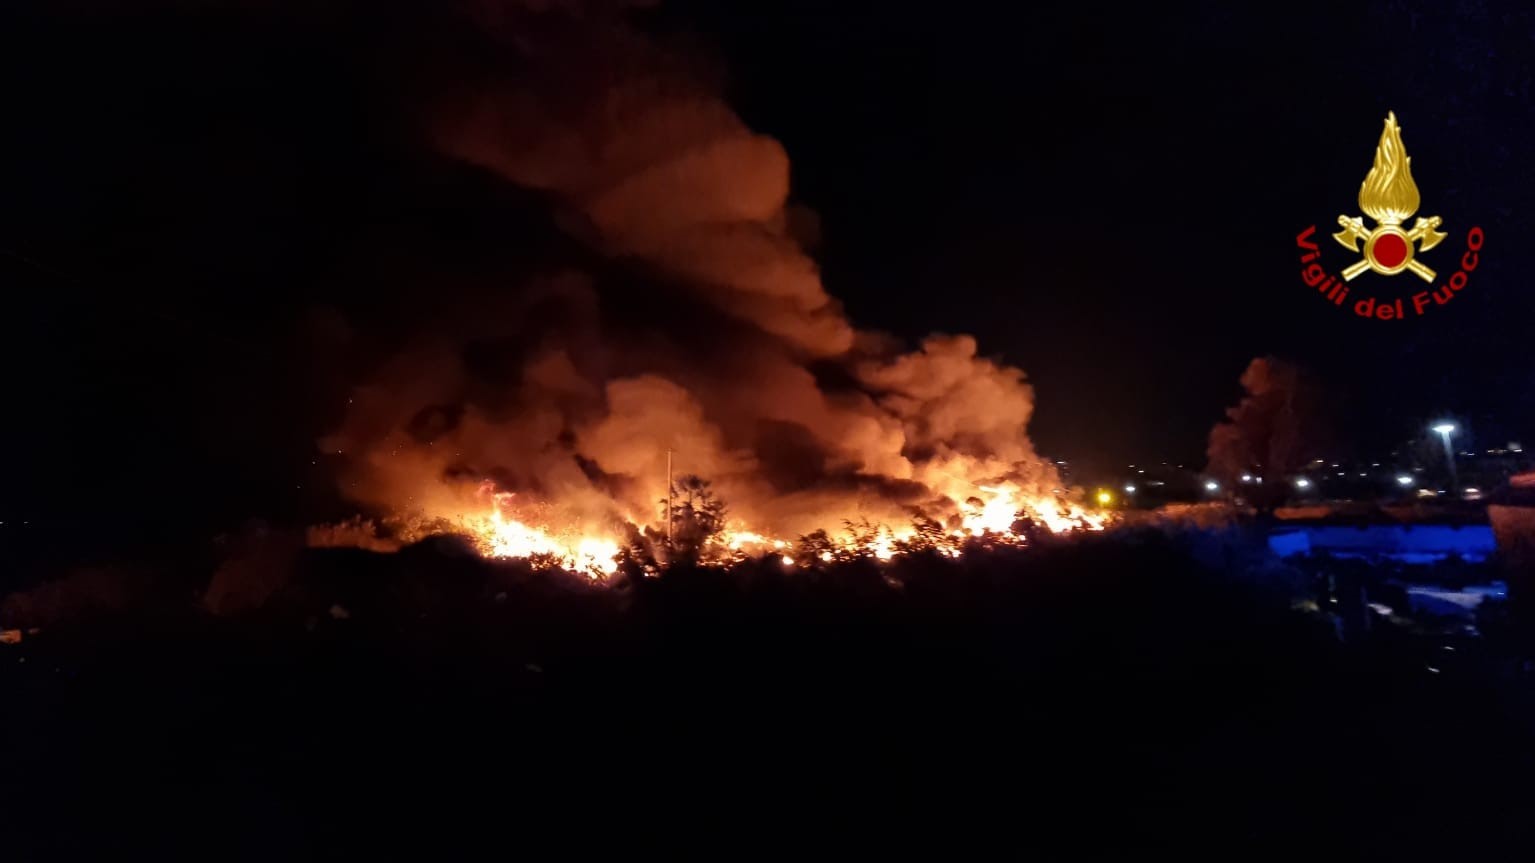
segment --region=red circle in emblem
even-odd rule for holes
[[[1378,264],[1387,269],[1393,268],[1401,264],[1406,259],[1408,251],[1407,246],[1403,238],[1395,234],[1385,233],[1378,237],[1372,248],[1372,254]]]

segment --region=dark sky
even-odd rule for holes
[[[1535,15],[1484,2],[1150,7],[1066,3],[1049,11],[998,5],[695,1],[639,12],[641,26],[715,57],[730,101],[752,127],[781,139],[791,156],[795,198],[821,214],[824,279],[857,323],[915,339],[932,330],[976,333],[984,351],[1025,369],[1039,391],[1033,435],[1045,453],[1107,465],[1154,458],[1200,459],[1207,430],[1238,395],[1237,378],[1252,357],[1271,353],[1305,364],[1326,383],[1345,445],[1368,448],[1412,435],[1428,417],[1451,413],[1488,444],[1535,435],[1528,341],[1532,307],[1524,257],[1535,181],[1529,170]],[[346,304],[366,288],[333,274],[333,261],[401,224],[427,230],[445,250],[472,258],[476,242],[518,227],[530,248],[560,237],[473,215],[507,209],[451,165],[426,163],[390,98],[413,85],[409,4],[315,3],[294,14],[254,3],[180,4],[12,4],[0,20],[7,153],[0,181],[0,275],[5,281],[6,450],[12,455],[4,514],[89,507],[145,520],[135,497],[181,497],[220,487],[231,515],[303,502],[324,471],[309,462],[347,373],[313,354],[316,301]],[[1426,214],[1442,214],[1450,239],[1424,259],[1448,276],[1472,223],[1487,231],[1483,263],[1462,296],[1418,321],[1369,322],[1326,304],[1299,283],[1293,236],[1316,223],[1334,272],[1351,260],[1325,236],[1338,213],[1351,214],[1387,109],[1398,113]],[[453,208],[423,213],[418,189],[464,186]],[[1366,274],[1380,296],[1410,296],[1419,286]]]
[[[754,16],[694,3],[730,60],[733,102],[751,123],[783,139],[794,159],[797,193],[823,213],[827,282],[859,321],[913,335],[932,328],[977,333],[984,347],[1027,369],[1039,390],[1034,437],[1044,450],[1074,458],[1199,458],[1205,432],[1238,393],[1237,378],[1253,356],[1271,353],[1306,364],[1328,384],[1346,440],[1367,447],[1409,436],[1425,416],[1449,411],[1492,443],[1528,433],[1534,390],[1525,330],[1533,306],[1518,257],[1530,234],[1531,69],[1535,59],[1535,16],[1485,2],[1324,4],[1238,9],[1226,3],[1148,5],[1135,10],[1081,3],[1002,14],[959,5],[863,9],[815,3],[762,4]],[[1442,214],[1452,238],[1426,257],[1447,278],[1472,223],[1484,226],[1490,245],[1469,292],[1418,322],[1369,322],[1324,304],[1299,283],[1293,236],[1310,223],[1328,231],[1339,213],[1358,214],[1356,198],[1388,109],[1397,112],[1422,196],[1420,215]],[[1382,297],[1408,296],[1426,286],[1367,274]],[[1350,263],[1347,252],[1325,237],[1332,272]]]

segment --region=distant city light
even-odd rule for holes
[[[1205,490],[1213,492],[1219,490],[1219,484],[1213,480],[1205,482]]]
[[[1304,477],[1300,477],[1295,480],[1295,484],[1297,488],[1304,489],[1310,487],[1311,483],[1310,480]]]
[[[1404,474],[1396,476],[1396,481],[1400,486],[1409,487],[1413,485],[1415,481],[1414,477]]]
[[[1132,484],[1128,484],[1123,487],[1124,492],[1128,494],[1132,494],[1136,492],[1136,486]]]
[[[1253,478],[1251,474],[1243,474],[1240,478],[1242,482],[1252,482]]]

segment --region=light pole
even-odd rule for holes
[[[1432,426],[1432,430],[1440,434],[1445,451],[1451,480],[1451,491],[1452,497],[1458,495],[1458,481],[1453,450],[1450,440],[1451,434],[1455,432],[1457,428],[1453,422],[1442,422]]]

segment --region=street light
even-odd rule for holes
[[[1431,426],[1432,430],[1440,434],[1445,451],[1450,475],[1452,491],[1458,485],[1458,481],[1453,450],[1450,441],[1450,436],[1458,429],[1453,422],[1445,421]]]
[[[1403,487],[1411,487],[1415,481],[1411,475],[1402,474],[1396,477],[1396,482]]]

